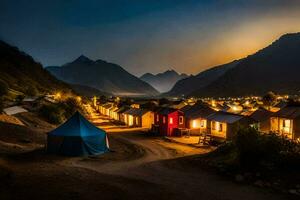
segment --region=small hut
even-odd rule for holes
[[[207,118],[210,123],[208,123],[208,132],[212,137],[213,138],[219,140],[230,140],[233,138],[237,131],[240,126],[245,127],[247,127],[254,122],[253,121],[252,119],[248,117],[236,114],[219,111],[207,117]]]

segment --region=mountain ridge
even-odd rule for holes
[[[171,70],[167,70],[163,72],[155,74],[150,73],[146,73],[140,77],[140,79],[148,83],[161,92],[165,92],[169,90],[173,87],[176,82],[180,80],[188,77],[188,75],[184,74],[185,73],[180,74],[174,70],[172,68]]]
[[[116,95],[143,96],[154,96],[160,94],[152,86],[126,71],[126,70],[119,65],[102,60],[101,59],[93,60],[83,55],[81,55],[73,61],[65,64],[60,67],[58,66],[50,66],[45,68],[58,78],[72,84],[87,86],[97,89],[103,92],[112,94]]]
[[[4,81],[9,87],[9,88],[26,93],[27,90],[34,88],[41,92],[49,92],[52,90],[71,90],[71,88],[65,83],[57,79],[46,70],[41,64],[37,62],[29,55],[18,48],[11,45],[1,40],[0,41],[0,80]]]
[[[208,84],[215,80],[219,77],[223,75],[226,71],[234,67],[241,60],[234,60],[234,61],[221,65],[216,66],[208,69],[201,72],[196,75],[191,75],[191,76],[184,79],[180,80],[175,84],[171,90],[161,95],[164,96],[184,96],[188,95],[195,90],[204,87]]]
[[[193,91],[190,95],[193,96],[234,96],[257,95],[263,95],[269,91],[273,91],[277,93],[290,94],[298,94],[300,82],[298,75],[300,72],[300,60],[299,56],[300,48],[300,33],[290,33],[283,35],[266,47],[247,57],[234,68],[230,70],[206,87],[198,90]]]

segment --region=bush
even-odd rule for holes
[[[0,99],[0,113],[2,113],[4,108],[3,101],[1,97]]]
[[[37,96],[38,95],[38,91],[36,87],[32,86],[29,86],[25,92],[26,94],[33,97],[33,96]]]
[[[1,81],[0,82],[0,97],[1,97],[7,94],[8,92],[8,88],[9,88],[7,84],[5,82]]]
[[[260,153],[258,139],[259,141],[259,133],[253,128],[249,128],[245,129],[240,129],[237,133],[234,143],[237,149],[239,157],[239,161],[241,165],[245,166],[249,166],[256,165],[259,160],[261,155]]]
[[[284,166],[287,162],[296,164],[297,162],[300,168],[300,146],[296,143],[281,136],[277,135],[273,133],[267,134],[263,134],[259,133],[256,129],[252,128],[247,128],[245,129],[241,129],[238,131],[233,143],[236,147],[238,155],[238,159],[241,166],[247,168],[264,167],[262,166],[275,167],[280,167]]]
[[[56,124],[62,123],[65,119],[65,111],[57,105],[51,104],[49,105],[44,105],[40,108],[39,113],[42,117],[46,119],[48,122]]]
[[[15,101],[19,103],[22,102],[25,97],[24,95],[17,95],[15,99]]]
[[[72,116],[75,112],[79,110],[80,111],[82,111],[81,103],[75,98],[73,97],[69,97],[69,98],[65,100],[66,101],[60,103],[60,107],[65,111],[65,117],[68,118]]]

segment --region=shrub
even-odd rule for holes
[[[46,119],[48,122],[56,124],[62,123],[65,119],[64,113],[66,112],[57,105],[51,104],[49,105],[44,105],[40,108],[39,113],[42,117]]]
[[[65,100],[66,101],[60,103],[60,107],[65,110],[65,117],[68,118],[71,116],[78,110],[82,111],[81,103],[75,98],[73,97],[69,97],[69,98]]]
[[[267,134],[263,134],[259,133],[256,129],[252,128],[248,128],[244,129],[241,129],[238,131],[233,143],[236,147],[236,150],[238,154],[238,159],[241,166],[247,168],[264,167],[266,166],[274,168],[275,167],[280,168],[287,165],[285,163],[293,163],[294,167],[296,165],[300,168],[300,148],[299,144],[288,139],[284,137],[278,135],[274,133]]]
[[[15,101],[19,103],[22,102],[25,97],[24,95],[17,95],[15,99]]]
[[[253,128],[248,128],[244,129],[239,129],[235,138],[234,143],[237,149],[239,158],[239,161],[242,166],[251,166],[257,165],[257,162],[259,162],[261,154],[260,155],[259,137],[259,133]]]
[[[25,92],[27,95],[32,96],[37,96],[38,95],[38,91],[36,87],[32,86],[29,86]]]
[[[4,108],[3,101],[1,97],[0,99],[0,113],[2,113]]]
[[[0,97],[1,97],[7,94],[8,92],[8,88],[9,88],[7,84],[5,82],[1,81],[0,82]]]

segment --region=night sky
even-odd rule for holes
[[[294,0],[146,0],[53,0],[49,1],[35,0],[0,0],[0,39],[18,47],[31,55],[45,66],[52,65],[60,65],[70,61],[83,54],[93,59],[102,59],[120,64],[127,70],[137,76],[147,72],[157,73],[169,69],[174,69],[180,72],[191,73],[195,74],[214,65],[221,64],[246,56],[264,47],[284,33],[300,31],[300,0]]]

